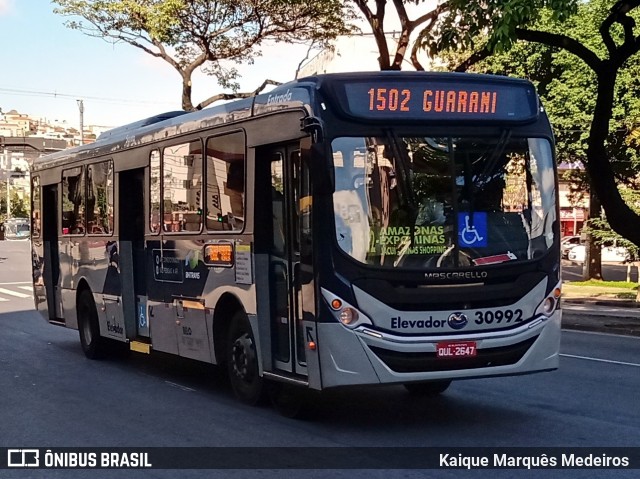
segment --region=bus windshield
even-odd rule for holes
[[[392,268],[464,268],[509,262],[525,261],[540,257],[552,246],[556,207],[553,158],[551,144],[547,139],[514,137],[508,129],[497,137],[404,137],[389,133],[385,136],[367,137],[339,137],[332,141],[335,190],[333,196],[336,239],[340,249],[361,263]]]

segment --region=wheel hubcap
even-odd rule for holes
[[[255,355],[252,341],[250,337],[245,333],[234,341],[232,349],[232,366],[235,375],[246,382],[250,382],[254,377],[254,373]]]
[[[84,337],[87,344],[87,345],[91,343],[92,339],[92,334],[90,321],[88,319],[88,312],[83,309],[81,310],[82,318],[83,318],[82,323],[82,328]]]

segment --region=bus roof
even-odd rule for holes
[[[177,111],[163,113],[109,130],[99,136],[95,142],[43,156],[33,161],[32,169],[36,171],[72,159],[77,160],[115,153],[123,150],[206,128],[230,123],[282,110],[305,109],[308,115],[313,114],[315,91],[322,90],[334,99],[338,109],[350,117],[369,120],[395,119],[397,115],[388,111],[376,118],[361,109],[353,107],[347,95],[365,92],[371,85],[387,81],[391,85],[421,82],[425,84],[434,82],[441,85],[493,85],[519,88],[523,91],[532,92],[538,100],[533,85],[526,80],[494,75],[440,72],[427,72],[377,71],[373,72],[362,72],[323,74],[305,77],[282,85],[266,93],[193,112]],[[352,85],[347,92],[344,85]],[[532,110],[536,105],[530,100]],[[416,118],[405,117],[411,121]]]

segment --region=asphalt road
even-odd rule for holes
[[[214,367],[162,355],[133,355],[102,361],[89,361],[82,355],[77,332],[46,324],[33,309],[32,299],[0,292],[0,347],[0,447],[162,447],[225,446],[341,447],[490,446],[500,447],[529,446],[566,448],[571,447],[640,446],[640,424],[638,420],[640,389],[640,338],[568,331],[563,334],[561,365],[558,371],[536,375],[455,382],[443,396],[430,400],[411,398],[402,387],[373,388],[332,392],[319,398],[315,418],[307,421],[287,420],[268,407],[249,408],[235,401],[223,374]],[[0,478],[266,478],[397,478],[620,478],[638,478],[638,471],[602,470],[426,470],[315,470],[180,470],[97,471],[77,470],[0,470]],[[19,293],[30,273],[12,268],[11,263],[20,259],[20,246],[0,244],[0,274],[0,288]]]
[[[602,271],[603,279],[607,281],[627,281],[627,264],[606,263],[602,263]],[[562,276],[564,281],[582,281],[582,276],[583,264],[572,262],[568,260],[562,260]],[[630,272],[630,280],[634,282],[638,282],[638,269],[633,265]]]

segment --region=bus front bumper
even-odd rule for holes
[[[323,389],[343,386],[362,385],[397,384],[438,380],[461,379],[524,374],[552,370],[558,368],[561,324],[561,310],[556,310],[551,316],[539,322],[537,318],[516,329],[472,335],[468,338],[445,336],[404,337],[382,334],[362,328],[351,330],[338,323],[317,323]],[[460,358],[437,358],[437,345],[442,342],[456,340],[463,341],[470,338],[476,345],[475,356]]]

